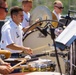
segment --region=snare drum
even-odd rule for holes
[[[56,64],[50,60],[48,59],[39,59],[39,60],[27,63],[27,65],[22,65],[22,69],[21,72],[35,72],[33,71],[37,72],[36,71],[40,72],[41,71],[42,72],[47,71],[51,71],[51,72],[55,71]]]
[[[27,47],[29,47],[33,49],[33,52],[38,53],[40,53],[41,50],[42,51],[49,49],[51,50],[53,48],[52,44],[53,46],[53,42],[50,36],[51,35],[46,36],[46,37],[39,31],[35,31],[31,32],[24,37],[23,45]],[[37,51],[38,51],[39,52],[37,52]],[[39,50],[40,50],[40,51],[39,51]]]

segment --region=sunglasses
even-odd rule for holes
[[[64,7],[62,7],[54,6],[60,9],[64,9]]]
[[[4,12],[8,12],[8,8],[2,7],[0,5],[0,8],[4,9],[6,11]]]
[[[5,1],[7,0],[3,0]]]

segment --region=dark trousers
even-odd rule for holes
[[[0,42],[1,40],[1,31],[3,24],[4,26],[5,21],[0,21]]]
[[[21,55],[18,53],[13,53],[12,55],[11,53],[11,58],[20,58]],[[16,69],[11,73],[19,73],[20,71],[20,69]],[[11,63],[11,66],[13,66],[17,64],[18,63]]]

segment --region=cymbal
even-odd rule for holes
[[[47,19],[51,20],[52,19],[52,15],[50,10],[49,10],[47,6],[43,6],[41,5],[42,6],[38,6],[31,12],[30,25],[31,25],[35,23],[37,19],[42,20],[49,20]]]

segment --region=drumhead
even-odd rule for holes
[[[51,38],[49,34],[46,38],[40,31],[34,31],[32,32],[31,32],[25,36],[23,43],[23,44],[25,47],[29,47],[33,49],[33,51],[39,51],[39,50],[44,51],[48,50],[49,49],[50,51],[53,46],[53,43]],[[41,52],[37,52],[39,53]]]

